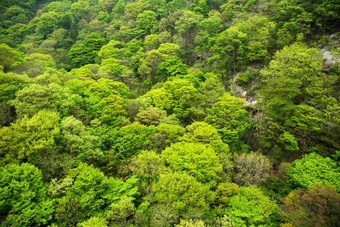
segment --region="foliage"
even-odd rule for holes
[[[275,219],[278,214],[278,208],[277,204],[268,197],[262,194],[262,192],[257,188],[253,186],[247,187],[240,187],[240,195],[236,195],[231,197],[229,201],[228,206],[224,211],[236,226],[248,226],[269,225],[273,225],[276,221]]]
[[[99,170],[86,164],[81,163],[78,167],[69,171],[68,176],[74,179],[74,182],[72,186],[65,189],[65,197],[61,198],[57,207],[57,213],[64,213],[65,206],[66,204],[70,205],[70,198],[79,206],[79,215],[78,220],[83,220],[92,216],[99,216],[104,214],[108,214],[110,205],[114,202],[119,201],[120,198],[124,196],[133,197],[137,195],[137,189],[135,186],[138,179],[132,178],[125,182],[121,180],[107,177]],[[70,222],[64,216],[59,219],[65,222]]]
[[[0,10],[0,182],[0,221],[2,226],[285,226],[337,225],[338,195],[334,190],[339,190],[340,111],[339,104],[339,34],[337,27],[340,21],[338,0],[313,1],[289,0],[106,0],[2,0]],[[282,202],[277,206],[269,197]]]
[[[284,214],[294,225],[299,226],[303,225],[308,226],[312,225],[333,226],[338,224],[339,218],[340,197],[339,194],[333,187],[321,184],[315,184],[311,189],[305,190],[297,189],[290,193],[283,201],[283,208]]]
[[[3,165],[7,163],[21,161],[25,160],[35,154],[45,152],[51,149],[55,146],[55,138],[59,135],[60,131],[59,124],[58,126],[59,117],[57,113],[45,110],[41,110],[35,115],[31,118],[25,116],[21,119],[18,120],[9,127],[4,127],[0,129],[0,150],[1,164]]]
[[[237,184],[246,186],[256,184],[260,184],[266,180],[266,178],[270,176],[272,168],[272,164],[270,162],[267,157],[259,153],[251,152],[248,154],[243,154],[237,155],[234,159],[234,165],[235,171],[234,180]]]
[[[171,168],[175,171],[181,172],[185,172],[195,177],[199,181],[203,183],[209,183],[213,185],[216,184],[216,180],[218,180],[218,173],[222,171],[222,166],[220,163],[215,151],[211,148],[199,143],[177,143],[173,144],[162,152],[162,155]]]
[[[78,68],[84,65],[89,64],[99,63],[99,60],[97,56],[98,51],[99,51],[104,44],[106,44],[106,40],[96,33],[93,33],[85,38],[83,42],[81,44],[72,46],[68,54],[68,59],[72,68]]]
[[[159,204],[169,204],[168,210],[178,217],[186,217],[190,218],[195,217],[201,217],[208,210],[209,204],[213,201],[214,197],[214,192],[209,191],[209,187],[202,184],[196,181],[195,178],[185,173],[170,173],[161,175],[159,181],[153,185],[152,190],[153,193],[152,200]],[[154,212],[158,208],[154,207]],[[154,218],[158,217],[155,214]]]
[[[216,127],[222,138],[223,142],[227,143],[233,150],[242,150],[242,144],[240,140],[245,132],[251,125],[247,122],[248,116],[246,109],[244,107],[244,100],[230,95],[225,93],[212,107],[209,111],[209,115],[206,117],[205,121],[210,124]]]
[[[5,219],[1,220],[1,225],[6,226],[40,225],[45,225],[52,219],[54,210],[54,202],[46,196],[46,186],[43,181],[41,171],[32,164],[24,163],[20,165],[14,164],[10,164],[0,168],[0,175],[2,176],[0,180],[0,208],[1,214],[7,216]]]
[[[133,156],[143,149],[150,145],[150,141],[148,138],[148,136],[154,133],[155,133],[156,129],[155,128],[150,126],[150,127],[142,125],[137,122],[133,123],[133,124],[122,127],[119,131],[116,139],[116,143],[114,146],[116,150],[117,154],[120,158],[125,159],[129,158]]]
[[[305,155],[302,159],[295,160],[287,170],[287,174],[290,178],[292,182],[298,186],[305,188],[312,188],[316,184],[325,184],[332,185],[338,192],[340,189],[340,173],[337,165],[335,161],[334,161],[328,157],[325,158],[315,153]]]

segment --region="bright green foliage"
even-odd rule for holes
[[[285,0],[279,2],[273,7],[274,11],[272,15],[272,19],[278,22],[278,37],[281,45],[286,45],[295,39],[301,34],[308,35],[319,30],[327,31],[333,29],[340,17],[339,14],[339,7],[336,1],[332,0],[322,1],[313,1]]]
[[[179,224],[175,225],[175,227],[204,227],[206,226],[202,220],[197,220],[193,221],[192,219],[188,220],[185,220],[181,219]]]
[[[15,93],[23,88],[28,85],[29,79],[26,75],[22,75],[10,73],[6,74],[6,73],[0,71],[0,103],[6,103],[11,100],[15,98]]]
[[[66,151],[73,155],[77,155],[79,153],[84,152],[84,151],[93,149],[93,145],[94,143],[95,137],[91,136],[81,121],[72,116],[71,116],[62,120],[61,125],[61,129],[64,139],[64,146]]]
[[[159,181],[153,185],[152,190],[153,196],[151,200],[159,204],[170,204],[168,208],[172,215],[179,217],[186,217],[190,218],[203,216],[205,212],[209,209],[209,205],[213,202],[214,198],[214,193],[210,191],[208,186],[205,186],[197,181],[195,178],[185,173],[168,173],[170,174],[160,175]]]
[[[156,132],[156,128],[153,126],[148,127],[148,126],[141,125],[140,123],[136,122],[135,123],[125,126],[121,128],[120,129],[116,139],[116,143],[114,145],[115,151],[116,149],[117,154],[120,158],[125,159],[129,158],[133,156],[139,152],[139,150],[143,149],[150,145],[150,141],[147,136],[154,134]]]
[[[261,89],[258,90],[259,105],[264,111],[264,126],[261,130],[261,137],[264,148],[268,149],[272,149],[277,152],[282,152],[286,151],[290,152],[305,151],[316,145],[317,140],[315,136],[321,131],[322,127],[321,111],[324,107],[324,100],[329,96],[331,84],[335,82],[333,76],[328,76],[322,72],[322,56],[316,49],[308,48],[301,44],[294,44],[276,53],[268,68],[261,71],[263,79]],[[309,138],[313,138],[313,143]]]
[[[205,16],[207,13],[209,9],[208,9],[207,5],[206,0],[194,0],[193,4],[191,5],[190,10],[196,13],[201,14]]]
[[[26,9],[25,10],[29,16],[33,16],[34,9],[35,3],[35,1],[33,0],[24,1],[20,0],[5,0],[1,2],[2,5],[1,12],[14,5],[18,6],[24,9]]]
[[[167,3],[166,8],[168,10],[169,14],[173,13],[179,10],[181,10],[187,8],[187,2],[184,0],[172,0]]]
[[[54,210],[54,203],[46,195],[47,188],[43,181],[41,171],[32,164],[24,163],[20,165],[12,164],[0,168],[0,212],[7,217],[1,220],[1,226],[15,226],[46,225],[52,219]]]
[[[305,155],[302,159],[295,160],[287,170],[287,174],[295,185],[305,188],[312,188],[314,184],[326,184],[331,185],[335,187],[337,191],[340,191],[340,172],[338,167],[335,161],[334,161],[328,157],[325,158],[315,153]]]
[[[90,80],[90,78],[94,78],[95,77],[95,73],[94,72],[98,71],[100,66],[97,64],[88,64],[76,69],[73,69],[69,72],[67,74],[71,75],[79,79],[84,80]]]
[[[196,36],[197,36],[199,24],[203,17],[201,14],[195,14],[197,13],[190,11],[186,10],[181,13],[182,15],[176,20],[175,24],[175,28],[179,36],[177,41],[181,43],[181,49],[183,50],[183,54],[186,61],[184,62],[187,64],[191,64],[194,62],[195,58],[194,54],[192,50],[196,47],[194,41]]]
[[[118,78],[123,75],[122,74],[124,70],[128,70],[127,69],[125,66],[121,65],[121,61],[114,58],[103,59],[101,66],[102,64],[101,71],[98,72],[107,71],[110,77],[111,78]]]
[[[17,51],[14,49],[5,44],[0,44],[0,65],[4,66],[4,70],[6,71],[18,65],[19,63],[23,61],[23,55],[21,52]]]
[[[156,75],[156,80],[159,81],[165,81],[167,78],[178,75],[185,75],[188,73],[188,69],[181,59],[175,56],[169,58],[158,65]]]
[[[117,2],[117,0],[98,0],[98,3],[103,10],[108,12],[110,13]]]
[[[38,23],[36,25],[36,32],[40,37],[41,35],[41,39],[45,40],[46,39],[48,35],[50,35],[57,26],[58,21],[57,20],[57,13],[53,12],[48,12],[50,13],[45,13],[40,16],[39,19]]]
[[[25,24],[28,22],[28,18],[24,9],[15,5],[10,7],[9,7],[3,15],[3,18],[5,22],[6,26],[18,24],[16,23]]]
[[[105,220],[105,219],[97,217],[93,217],[83,222],[78,224],[77,226],[80,227],[107,227],[108,221]]]
[[[198,35],[195,39],[195,43],[199,44],[196,48],[197,50],[201,50],[206,52],[210,52],[210,48],[212,47],[212,40],[215,35],[222,31],[223,27],[223,26],[220,13],[216,11],[210,11],[209,16],[209,17],[200,22]]]
[[[223,143],[221,137],[218,133],[216,129],[212,126],[204,122],[196,122],[191,125],[188,125],[186,129],[187,129],[187,134],[184,135],[181,140],[183,141],[190,142],[201,143],[210,145],[217,153],[223,153],[228,155],[229,153],[229,148],[227,144]]]
[[[115,16],[115,14],[118,15],[122,15],[124,14],[125,6],[126,3],[125,0],[118,0],[117,4],[115,6],[112,10],[112,12]]]
[[[145,97],[149,97],[152,99],[152,103],[157,107],[167,110],[169,114],[174,113],[180,120],[184,120],[190,117],[190,113],[189,108],[194,104],[195,100],[195,96],[196,90],[192,84],[189,81],[181,79],[174,79],[173,81],[169,81],[165,83],[161,89],[152,90],[145,95]]]
[[[52,94],[49,101],[51,103],[51,107],[49,108],[56,108],[61,115],[64,116],[72,115],[76,117],[80,117],[83,116],[84,111],[83,109],[85,105],[84,106],[84,101],[82,97],[81,96],[77,94],[73,94],[70,89],[64,87],[53,83],[49,85],[50,91],[51,89]],[[53,79],[52,75],[49,79]]]
[[[126,225],[126,219],[134,214],[134,213],[136,209],[133,202],[134,198],[128,197],[124,197],[117,203],[112,203],[110,207],[110,211],[109,211],[107,216],[106,219],[111,221],[116,225]]]
[[[328,185],[316,184],[313,187],[307,190],[303,190],[297,189],[290,193],[283,201],[283,209],[285,217],[295,225],[293,226],[311,226],[315,225],[326,226],[336,226],[339,221],[339,217],[340,213],[339,209],[340,203],[340,196],[338,192],[332,187]]]
[[[188,126],[187,127],[187,133],[188,134],[184,135],[183,140],[187,141],[203,143],[209,143],[215,140],[217,140],[221,139],[221,138],[216,129],[212,126],[204,122],[196,122]]]
[[[256,184],[260,184],[264,182],[270,175],[272,170],[272,165],[266,156],[265,156],[260,153],[251,152],[248,154],[243,154],[237,155],[234,159],[234,164],[235,171],[234,180],[237,184],[246,186]]]
[[[244,0],[240,1],[236,0],[227,0],[226,3],[221,6],[221,11],[222,15],[221,15],[224,21],[230,21],[241,14],[243,12],[247,10],[247,8],[253,4],[258,2],[258,0]]]
[[[43,110],[34,115],[31,119],[26,116],[18,120],[9,127],[4,127],[0,129],[0,148],[1,166],[7,163],[14,162],[24,160],[28,158],[36,153],[45,152],[51,149],[55,144],[55,139],[60,133],[58,122],[59,122],[59,117],[57,113],[48,111],[47,110]]]
[[[261,190],[253,186],[247,187],[240,187],[240,195],[236,195],[231,197],[229,201],[228,206],[225,210],[225,212],[232,221],[235,226],[270,226],[274,225],[278,214],[278,208],[277,204],[268,197],[262,194]]]
[[[81,44],[72,46],[68,54],[68,59],[72,68],[78,68],[84,65],[89,64],[99,63],[99,59],[97,55],[102,46],[106,44],[106,40],[96,33],[92,33],[91,35],[87,36],[83,42]]]
[[[212,58],[212,60],[216,58],[220,60],[219,64],[222,70],[227,65],[228,71],[234,71],[241,68],[245,65],[255,61],[263,61],[268,59],[269,53],[268,51],[270,44],[269,42],[271,33],[275,26],[274,22],[269,22],[267,18],[261,17],[255,16],[257,17],[251,17],[248,21],[244,21],[237,23],[218,35],[216,42],[213,48],[215,54]]]
[[[123,52],[123,49],[120,48],[122,44],[120,41],[112,40],[108,42],[109,43],[101,47],[100,51],[98,52],[98,56],[102,59],[115,58],[119,57]]]
[[[182,127],[178,125],[167,124],[165,123],[161,123],[157,128],[158,132],[162,135],[165,136],[165,141],[166,146],[168,146],[172,143],[174,143],[179,142],[181,138],[185,133],[185,129]]]
[[[338,0],[57,0],[0,0],[0,167],[18,169],[14,164],[31,163],[42,172],[28,174],[23,170],[22,184],[13,181],[13,187],[28,188],[36,175],[43,193],[32,191],[21,193],[27,200],[0,198],[0,226],[99,226],[148,226],[152,227],[183,226],[336,226],[338,222],[338,195],[333,192],[339,190],[340,125],[339,34],[337,27],[340,21]],[[20,196],[21,191],[1,187],[0,192]],[[281,202],[282,211],[266,196],[270,196]],[[12,182],[1,174],[0,182]],[[41,179],[49,184],[48,192]],[[333,185],[335,189],[317,183]]]
[[[127,107],[126,100],[121,97],[117,95],[110,95],[102,100],[106,101],[107,107],[100,111],[100,120],[105,123],[109,124],[110,122],[114,122],[116,117],[121,116],[126,116],[127,114],[127,110],[126,112]]]
[[[227,205],[231,196],[239,195],[240,191],[238,184],[225,182],[226,183],[220,183],[217,187],[216,193],[218,200],[218,202],[224,205]]]
[[[133,158],[131,164],[130,168],[134,175],[136,176],[143,181],[148,182],[154,181],[155,180],[159,178],[159,175],[165,173],[167,170],[164,159],[158,154],[153,151],[150,151],[144,150],[137,156]]]
[[[227,143],[233,150],[242,150],[242,144],[240,140],[245,132],[251,125],[247,122],[248,118],[248,114],[245,108],[245,102],[243,99],[232,96],[230,94],[226,93],[215,103],[209,111],[209,115],[206,117],[205,121],[214,126],[218,131],[222,137],[223,142]]]
[[[160,122],[161,118],[165,115],[166,115],[166,112],[157,108],[152,108],[150,107],[145,110],[138,113],[136,117],[136,121],[140,122],[141,124],[148,125],[153,125],[157,126]]]
[[[100,170],[82,163],[78,167],[69,171],[68,176],[74,178],[74,183],[72,186],[65,189],[66,197],[74,199],[80,208],[81,212],[79,219],[80,221],[92,216],[100,216],[108,214],[111,203],[119,201],[123,196],[134,197],[137,195],[137,189],[135,186],[138,179],[132,178],[124,182],[122,180],[106,177]],[[63,198],[59,203],[58,207],[59,210],[65,202]],[[59,212],[63,212],[60,209]]]
[[[218,179],[218,173],[222,171],[222,166],[220,163],[215,151],[211,147],[198,143],[176,143],[173,144],[162,152],[162,155],[172,170],[180,172],[185,172],[195,177],[199,181],[203,183],[208,183],[214,185]]]
[[[146,53],[145,58],[146,59],[141,60],[141,63],[138,69],[138,72],[145,77],[150,77],[153,81],[155,77],[157,72],[157,69],[160,63],[165,60],[176,55],[179,51],[180,47],[178,45],[171,43],[165,43],[160,45],[160,47],[156,50],[152,50]],[[160,80],[163,79],[161,76]]]
[[[95,95],[98,96],[102,98],[108,97],[110,95],[118,95],[124,98],[129,98],[130,94],[129,88],[123,83],[121,82],[114,81],[109,79],[101,78],[96,82],[92,83],[89,87],[89,91]]]
[[[19,117],[24,117],[22,116],[26,115],[30,117],[37,113],[41,110],[46,109],[54,109],[52,103],[50,102],[50,98],[52,94],[51,90],[46,86],[44,86],[37,84],[31,84],[16,93],[16,99],[13,100],[9,103],[14,106]]]
[[[157,22],[157,15],[156,13],[152,11],[147,10],[137,16],[136,22],[138,26],[143,32],[146,35],[151,33],[153,26],[155,26]]]

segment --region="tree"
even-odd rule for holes
[[[138,72],[145,77],[149,78],[153,81],[155,81],[155,77],[157,73],[157,69],[160,63],[167,59],[177,55],[180,49],[181,48],[177,45],[172,43],[164,43],[160,45],[160,47],[156,50],[152,50],[147,52],[144,59],[142,60],[140,65],[138,69]]]
[[[181,218],[198,218],[203,216],[208,210],[210,205],[214,199],[214,193],[210,191],[208,186],[204,186],[204,185],[195,180],[195,178],[185,173],[171,173],[160,175],[159,181],[153,185],[152,190],[152,195],[151,201],[161,205],[166,206],[164,208],[168,211],[173,218],[171,218],[162,223],[156,222],[160,224],[165,225],[178,222],[176,217]],[[155,214],[161,210],[156,210],[162,208],[158,206],[154,206],[152,213]],[[164,217],[166,216],[160,217],[154,214],[153,219],[158,219],[159,222],[161,218],[167,219]],[[151,220],[155,222],[157,220]]]
[[[117,203],[112,203],[110,207],[110,211],[109,211],[107,216],[106,219],[112,222],[113,222],[114,225],[124,225],[124,226],[128,225],[128,223],[127,219],[132,216],[135,212],[136,209],[134,204],[133,202],[134,198],[124,197]]]
[[[130,91],[129,89],[124,83],[120,82],[114,81],[110,79],[101,78],[96,82],[91,83],[89,87],[88,88],[90,92],[99,97],[104,98],[108,97],[110,95],[117,95],[123,98],[129,98],[130,96]]]
[[[184,11],[183,11],[180,17],[175,22],[175,29],[179,36],[179,37],[183,39],[183,45],[181,45],[181,49],[183,50],[185,59],[185,64],[190,65],[192,65],[194,58],[193,51],[191,51],[195,48],[195,44],[194,42],[195,38],[197,35],[198,29],[200,22],[202,19],[202,15],[191,11],[186,10]]]
[[[211,55],[211,51],[213,38],[215,36],[221,32],[223,28],[223,24],[222,22],[220,13],[217,11],[210,11],[209,13],[209,17],[201,21],[199,25],[199,29],[197,37],[195,37],[195,43],[199,45],[196,48],[197,50],[204,51],[207,55],[203,57],[208,57]]]
[[[235,170],[234,181],[238,184],[244,186],[252,185],[256,184],[258,185],[262,183],[270,176],[272,169],[272,165],[266,156],[259,153],[252,152],[248,154],[243,154],[237,155],[234,159],[234,166]]]
[[[142,152],[132,159],[130,167],[129,167],[133,174],[134,175],[138,177],[142,182],[146,182],[148,183],[153,181],[157,181],[159,177],[159,175],[164,173],[168,171],[168,170],[165,165],[165,161],[160,155],[153,151],[144,150]]]
[[[248,18],[248,21],[244,21],[237,23],[226,30],[218,34],[213,48],[212,49],[216,55],[211,58],[211,62],[213,62],[215,58],[220,60],[219,67],[220,70],[224,70],[225,66],[228,66],[227,70],[230,72],[242,69],[244,65],[246,65],[252,62],[268,60],[269,54],[270,40],[271,34],[275,26],[274,22],[269,22],[267,18],[257,16]]]
[[[221,183],[217,186],[216,195],[219,203],[223,204],[224,205],[228,205],[228,204],[230,197],[241,194],[240,193],[240,190],[238,185],[234,183],[224,182],[222,183]]]
[[[58,27],[57,13],[55,12],[48,12],[50,13],[46,13],[42,14],[36,26],[36,33],[41,36],[41,39],[44,40]]]
[[[95,137],[90,135],[81,121],[72,116],[68,116],[70,117],[64,118],[61,122],[61,131],[63,135],[64,139],[64,149],[69,153],[75,156],[87,150],[90,150],[94,149],[93,144],[94,146]]]
[[[166,112],[163,110],[156,108],[155,108],[150,107],[138,113],[136,117],[136,121],[140,122],[141,124],[148,125],[153,125],[157,126],[160,122],[161,118],[165,115],[166,115]]]
[[[132,178],[124,182],[121,179],[107,178],[100,170],[82,163],[76,168],[70,170],[67,176],[73,178],[74,182],[72,186],[65,189],[65,197],[61,198],[57,206],[57,214],[60,220],[67,223],[66,209],[67,205],[71,205],[70,201],[74,200],[75,205],[74,207],[78,206],[80,211],[77,221],[85,220],[92,216],[105,216],[109,212],[111,204],[118,201],[125,196],[130,197],[134,197],[138,194],[136,186],[137,180],[136,178]]]
[[[216,181],[218,180],[218,173],[222,171],[222,166],[219,162],[219,159],[215,152],[212,148],[202,144],[198,143],[177,143],[173,144],[162,152],[162,156],[166,161],[171,169],[178,172],[185,172],[195,177],[198,181],[212,185],[216,185]]]
[[[16,98],[9,103],[14,106],[19,117],[23,117],[25,115],[31,117],[37,113],[41,110],[46,109],[54,109],[52,104],[49,100],[52,94],[51,90],[46,86],[44,86],[37,84],[31,84],[16,93]]]
[[[98,34],[96,33],[92,33],[91,35],[87,36],[81,44],[72,46],[68,54],[68,60],[72,68],[78,68],[84,65],[89,64],[99,63],[100,61],[98,57],[98,52],[101,48],[102,46],[106,44],[106,40]]]
[[[0,71],[0,103],[6,103],[11,100],[13,100],[15,97],[16,92],[22,89],[29,84],[29,80],[28,76],[10,73],[5,73]]]
[[[167,80],[167,78],[179,75],[185,75],[188,73],[188,69],[181,59],[176,56],[174,56],[172,57],[167,59],[158,65],[155,79],[161,82]]]
[[[295,185],[299,187],[308,188],[312,188],[316,183],[323,184],[332,185],[338,191],[340,191],[340,172],[338,169],[337,163],[333,160],[328,157],[325,158],[315,153],[311,153],[306,155],[301,159],[296,160],[289,166],[287,170],[287,174]]]
[[[264,127],[260,127],[262,144],[264,149],[274,151],[282,156],[296,157],[301,154],[316,146],[319,139],[318,135],[322,128],[322,122],[321,115],[322,111],[327,105],[324,101],[330,99],[332,87],[336,80],[332,75],[328,76],[322,72],[322,56],[315,48],[309,48],[302,44],[296,43],[277,52],[267,68],[261,71],[262,79],[261,88],[257,90],[258,106],[264,110],[263,120],[261,123]]]
[[[225,210],[225,213],[231,220],[236,226],[246,226],[275,225],[279,210],[277,204],[268,197],[263,194],[260,189],[259,189],[254,186],[247,187],[240,187],[240,194],[232,196],[229,200],[228,206]]]
[[[338,192],[331,186],[320,184],[315,184],[311,189],[305,190],[298,189],[291,192],[287,197],[283,199],[283,206],[284,216],[296,226],[313,226],[317,225],[322,226],[336,226],[339,221],[340,196]]]
[[[187,8],[187,2],[184,0],[172,0],[167,3],[166,8],[168,10],[168,14],[171,14],[176,12],[177,11]]]
[[[1,213],[4,217],[1,221],[1,225],[6,226],[14,226],[45,225],[52,219],[54,210],[54,202],[46,196],[47,188],[43,181],[41,171],[33,165],[28,163],[24,163],[20,165],[14,164],[10,164],[0,168],[0,207]]]
[[[0,44],[0,66],[1,64],[4,68],[4,70],[5,72],[12,68],[13,68],[18,65],[23,61],[23,53],[19,52],[5,44]]]
[[[157,15],[155,12],[147,10],[145,10],[137,16],[136,22],[139,28],[143,31],[144,35],[147,35],[151,33],[154,26],[156,25],[157,21]]]
[[[152,98],[152,102],[156,107],[167,110],[168,114],[175,114],[181,121],[190,120],[190,112],[189,108],[194,105],[195,101],[195,94],[197,90],[194,87],[189,81],[181,79],[175,79],[171,81],[167,81],[162,87],[163,88],[152,90],[143,96]]]
[[[127,159],[137,154],[143,149],[150,145],[150,141],[148,137],[156,132],[156,130],[154,126],[150,126],[150,127],[142,125],[138,122],[134,122],[133,124],[125,126],[119,129],[119,131],[116,138],[116,142],[114,145],[115,150],[119,158],[123,159]]]
[[[0,129],[0,149],[1,165],[8,163],[26,160],[31,157],[36,153],[46,152],[52,148],[55,144],[55,138],[59,135],[60,131],[58,122],[60,118],[57,113],[45,110],[41,110],[35,115],[31,118],[25,116],[21,119],[18,120],[9,127],[4,127]]]
[[[124,51],[125,50],[121,48],[122,44],[120,41],[112,40],[110,40],[108,44],[102,46],[99,52],[98,51],[98,56],[102,59],[115,58],[119,58],[122,54]]]
[[[222,97],[220,97],[216,103],[212,106],[211,110],[208,110],[208,115],[205,119],[205,121],[215,127],[222,137],[223,142],[229,145],[234,151],[238,150],[242,150],[242,144],[241,139],[243,135],[250,126],[248,122],[248,114],[244,106],[245,102],[243,99],[232,96],[226,92]]]
[[[107,226],[108,222],[105,219],[97,217],[91,217],[91,218],[83,222],[78,224],[77,226],[80,227],[107,227],[108,225]]]

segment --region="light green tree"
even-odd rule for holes
[[[6,226],[18,226],[41,225],[46,225],[53,217],[54,209],[55,209],[53,201],[47,197],[47,188],[43,180],[41,171],[33,165],[28,163],[24,163],[20,165],[14,164],[10,164],[0,168],[0,208],[3,218],[1,221],[1,225]]]

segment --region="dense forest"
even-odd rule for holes
[[[288,227],[299,226],[340,226],[340,30],[340,0],[61,0],[0,0],[0,226],[76,226],[80,227],[137,226],[215,227],[274,226]]]

